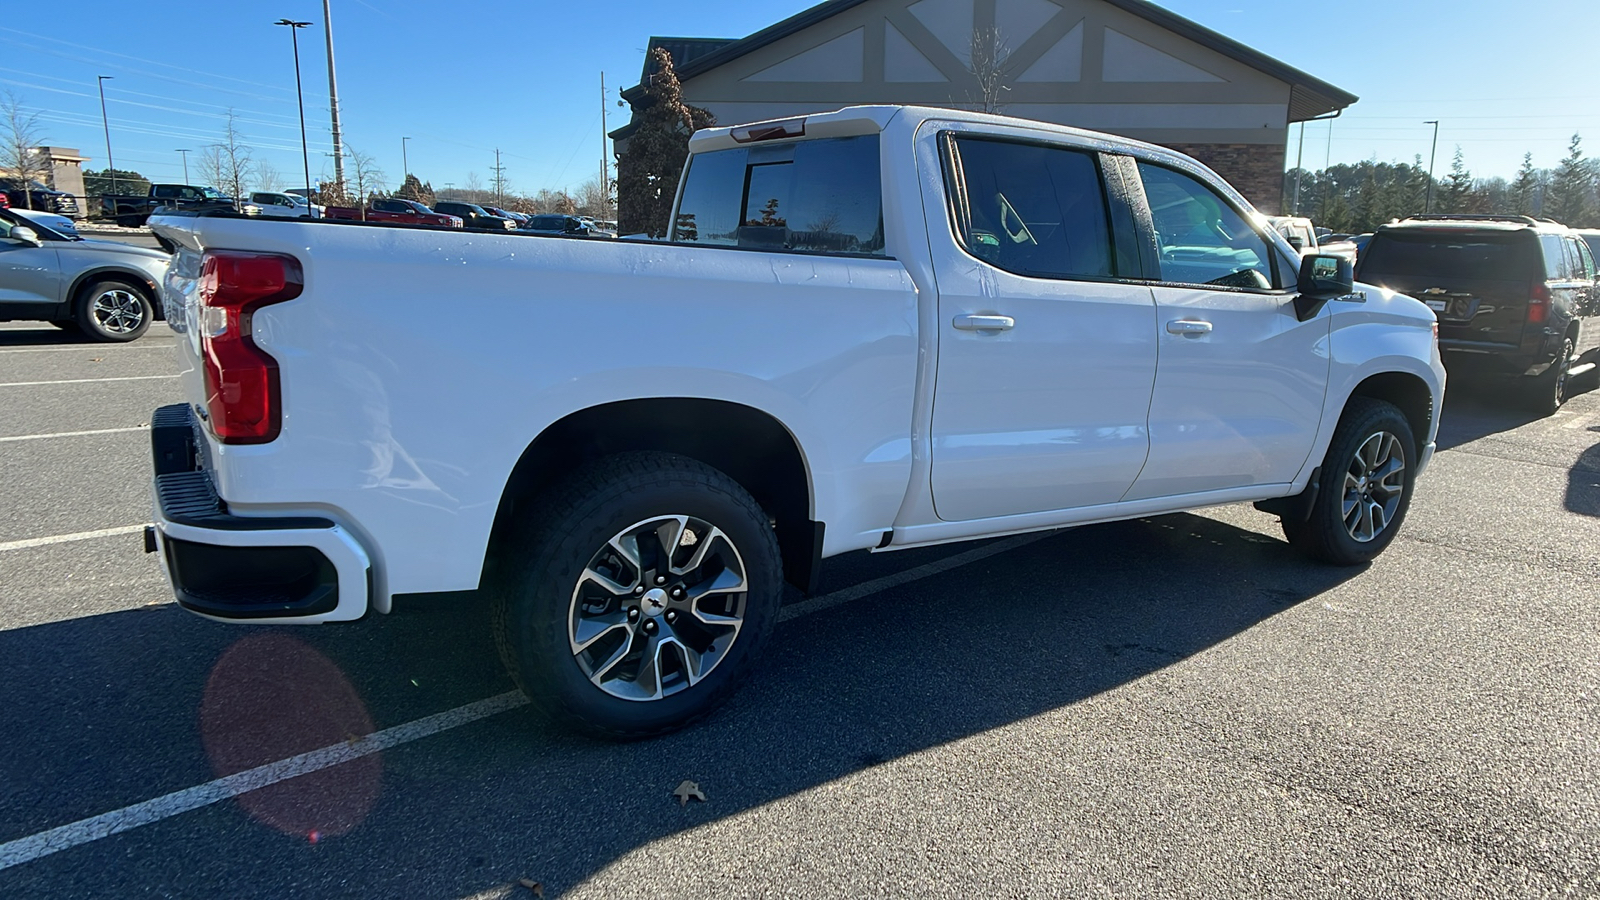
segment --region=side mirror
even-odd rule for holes
[[[14,226],[8,235],[13,239],[37,247],[41,247],[43,242],[34,229],[24,226]]]
[[[1287,236],[1287,241],[1292,248],[1298,252],[1303,252],[1305,248],[1305,241],[1299,236]]]
[[[1297,284],[1298,294],[1293,302],[1299,321],[1306,321],[1314,317],[1326,302],[1351,294],[1354,290],[1353,266],[1349,260],[1339,256],[1315,254],[1303,258]]]

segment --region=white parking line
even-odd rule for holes
[[[88,379],[77,379],[46,381],[0,383],[0,387],[13,387],[93,383],[171,379],[179,377],[175,374],[165,375],[130,376]]]
[[[80,345],[63,347],[17,348],[0,348],[0,354],[11,353],[69,352],[103,352],[107,349],[106,345]],[[169,349],[175,346],[176,342],[139,342],[129,345],[117,347],[118,350],[153,349]]]
[[[0,845],[0,870],[158,821],[294,777],[319,771],[525,705],[529,701],[519,692],[513,691],[380,731],[346,743],[335,744],[244,771],[166,795]]]
[[[140,532],[146,525],[140,524],[90,531],[0,543],[0,552],[25,549],[36,547]]]
[[[0,437],[0,443],[83,436],[148,431],[149,425],[140,425],[142,426],[41,434]]]
[[[301,775],[309,774],[524,706],[528,701],[520,692],[512,691],[373,733],[351,741],[334,744],[22,838],[0,845],[0,870],[153,823]],[[854,586],[785,608],[779,615],[780,623],[835,607],[1043,539],[1049,532],[1015,537]]]

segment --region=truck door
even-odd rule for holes
[[[1156,369],[1155,305],[1149,287],[1140,282],[1131,220],[1116,180],[1110,200],[1098,153],[1021,137],[1016,140],[956,133],[940,136],[950,227],[929,210],[929,237],[938,289],[938,354],[932,430],[931,489],[938,517],[949,522],[1115,503],[1129,489],[1143,466],[1149,445],[1146,423]]]
[[[1287,260],[1225,197],[1191,174],[1141,161],[1136,166],[1145,201],[1137,206],[1140,220],[1151,229],[1160,271],[1153,288],[1158,315],[1159,365],[1150,410],[1150,457],[1126,498],[1136,500],[1293,481],[1309,456],[1320,424],[1329,371],[1330,312],[1326,307],[1309,321],[1299,322],[1293,306],[1295,279]]]

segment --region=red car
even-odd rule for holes
[[[372,222],[385,222],[463,228],[463,221],[459,217],[435,212],[422,204],[412,200],[392,198],[373,201],[366,213],[365,220]],[[361,220],[362,216],[358,208],[330,206],[325,209],[324,216],[331,219]]]

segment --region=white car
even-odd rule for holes
[[[68,217],[53,213],[24,209],[11,209],[10,211],[23,218],[61,234],[73,237],[78,237],[77,224]]]
[[[390,611],[397,596],[488,590],[500,652],[517,684],[547,713],[590,732],[627,738],[662,733],[706,714],[740,684],[777,621],[784,582],[811,591],[823,558],[858,550],[886,551],[1252,501],[1280,517],[1291,543],[1313,558],[1349,566],[1376,558],[1400,530],[1417,476],[1432,457],[1444,383],[1431,310],[1413,298],[1353,283],[1347,260],[1296,253],[1214,172],[1174,150],[1072,128],[948,109],[857,107],[824,114],[695,133],[666,241],[585,241],[540,235],[171,216],[151,224],[178,248],[166,279],[187,402],[154,413],[156,521],[150,534],[183,607],[216,620],[270,624],[339,622]]]
[[[324,208],[320,205],[310,203],[307,198],[296,194],[273,192],[252,192],[242,206],[242,211],[247,215],[254,215],[267,217],[304,218],[323,218]]]

